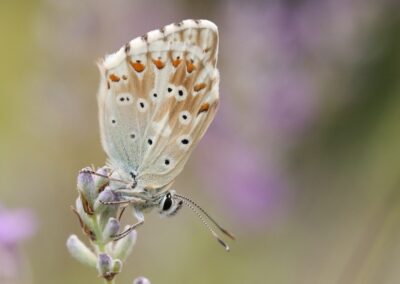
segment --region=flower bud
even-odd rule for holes
[[[91,168],[85,168],[80,171],[78,175],[77,182],[77,187],[79,192],[82,197],[82,200],[83,206],[88,214],[92,214],[93,212],[93,205],[98,193],[96,189],[91,171],[92,171]]]
[[[134,284],[151,284],[149,280],[147,278],[143,277],[139,277],[135,279],[133,283]]]
[[[100,253],[98,257],[97,264],[97,268],[101,276],[105,277],[109,277],[107,276],[110,275],[111,270],[113,261],[111,257],[108,254],[104,253]]]
[[[88,195],[92,194],[93,191],[95,191],[94,179],[93,180],[92,170],[90,167],[86,167],[79,172],[77,179],[77,186],[78,190],[86,195]]]
[[[121,260],[117,259],[115,259],[113,263],[113,265],[112,272],[116,274],[120,273],[122,271],[122,267],[123,265]]]
[[[99,221],[101,228],[104,228],[111,217],[115,218],[117,214],[119,204],[104,204],[104,202],[109,202],[118,201],[117,195],[111,190],[107,186],[106,189],[102,192],[101,192],[96,201],[94,207],[96,214],[100,216]]]
[[[66,245],[69,252],[74,258],[83,264],[88,265],[92,267],[96,267],[97,261],[95,254],[75,235],[70,235],[67,241]]]
[[[120,226],[120,225],[119,221],[115,218],[111,217],[112,218],[109,218],[107,223],[103,231],[103,239],[106,243],[107,242],[113,239],[118,233]]]
[[[80,195],[76,200],[75,205],[76,207],[74,211],[75,211],[76,215],[77,213],[82,229],[86,232],[84,233],[88,233],[87,230],[94,231],[92,230],[93,226],[93,222],[91,218],[86,212],[85,208],[83,207],[83,203]]]
[[[100,175],[94,175],[94,184],[98,193],[104,190],[104,188],[108,185],[109,181],[109,179],[104,176],[109,176],[110,170],[111,172],[110,168],[106,167],[102,167],[102,168],[97,169],[96,173]]]
[[[126,236],[116,241],[114,248],[114,254],[113,252],[114,257],[122,260],[124,262],[131,252],[135,243],[136,243],[137,235],[136,230],[134,230],[131,232]],[[129,226],[126,226],[125,229],[129,229]]]
[[[108,187],[106,187],[105,190],[100,193],[94,204],[94,209],[96,213],[101,213],[106,210],[112,208],[118,209],[116,208],[119,206],[110,204],[105,204],[103,203],[117,201],[117,197],[115,193]]]

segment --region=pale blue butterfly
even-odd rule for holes
[[[216,114],[219,100],[219,73],[216,67],[218,48],[218,31],[215,24],[206,20],[186,20],[150,32],[129,42],[116,53],[106,56],[99,64],[101,79],[98,96],[100,128],[102,145],[108,157],[108,164],[112,170],[112,174],[109,178],[111,188],[121,196],[120,200],[104,203],[109,204],[130,203],[139,222],[120,234],[115,238],[122,238],[144,221],[143,213],[146,209],[159,208],[160,213],[167,216],[175,215],[182,206],[186,205],[196,213],[211,232],[228,251],[229,248],[206,222],[203,216],[207,217],[221,231],[233,239],[233,235],[222,228],[199,206],[188,198],[170,189],[175,179],[182,170],[191,153],[207,129]]]

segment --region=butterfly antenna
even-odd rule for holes
[[[83,172],[90,173],[90,174],[106,178],[110,181],[121,182],[119,183],[129,184],[128,182],[118,179],[109,177],[109,176],[95,172],[96,171],[86,170],[81,171]]]
[[[233,240],[236,240],[235,236],[231,233],[219,225],[205,210],[196,203],[187,197],[184,196],[179,194],[177,194],[173,195],[181,199],[182,199],[188,203],[192,204],[194,206],[202,212],[218,229],[227,236]]]
[[[225,249],[227,251],[231,250],[230,249],[229,247],[218,235],[209,225],[205,220],[201,214],[197,211],[193,205],[185,200],[186,199],[181,198],[181,201],[187,206],[195,213],[205,226],[217,240]]]

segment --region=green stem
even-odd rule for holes
[[[97,245],[98,251],[98,252],[102,253],[106,253],[105,248],[105,243],[103,242],[102,233],[99,222],[98,223],[98,218],[95,216],[92,217],[93,225],[93,230],[96,237],[96,241],[94,243],[96,247]],[[110,280],[104,279],[103,279],[105,284],[115,284],[115,279]]]
[[[93,216],[92,219],[93,225],[93,229],[96,239],[95,244],[98,248],[99,252],[105,253],[105,245],[102,239],[102,231],[99,224],[97,216]]]

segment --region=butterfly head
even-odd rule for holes
[[[176,192],[172,190],[166,192],[160,197],[159,202],[159,209],[160,209],[159,213],[164,216],[173,216],[181,209],[183,205],[183,201],[178,199],[174,197],[175,193]]]

